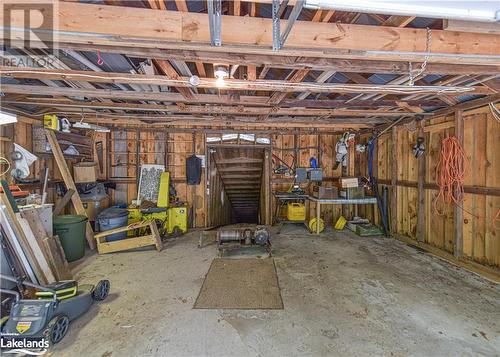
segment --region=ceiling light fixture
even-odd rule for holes
[[[219,89],[220,88],[225,86],[225,78],[229,77],[229,74],[228,69],[226,65],[215,65],[214,75],[216,79],[216,85]]]

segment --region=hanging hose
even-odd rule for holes
[[[439,187],[439,191],[433,202],[433,207],[436,214],[440,215],[444,215],[444,210],[443,206],[446,204],[454,204],[461,208],[464,195],[464,184],[465,176],[470,170],[470,163],[456,137],[446,137],[442,142],[440,155],[436,170],[437,183]]]

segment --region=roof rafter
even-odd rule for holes
[[[211,48],[208,33],[208,20],[207,15],[189,12],[167,11],[76,3],[61,2],[58,7],[60,23],[59,41],[69,43],[84,43],[93,42],[102,46],[113,45],[129,45],[139,47],[150,47],[154,44],[158,48],[183,49],[204,49],[208,51],[231,51],[239,53],[272,54],[271,19],[249,17],[242,23],[239,16],[222,16],[222,27],[235,30],[222,32],[222,48]],[[383,26],[319,23],[297,21],[288,38],[286,47],[280,51],[280,55],[306,55],[330,58],[352,58],[418,62],[424,58],[426,46],[426,29],[390,28]],[[500,46],[500,39],[494,35],[451,31],[433,30],[434,34],[430,50],[429,63],[442,62],[498,65],[498,50]],[[24,31],[24,21],[21,16],[12,16],[12,32],[15,36],[19,30]],[[141,27],[131,36],[129,23],[141,23]],[[87,32],[87,28],[93,28],[92,34]],[[307,45],[307,50],[299,50]],[[77,18],[70,14],[78,14]],[[38,29],[32,28],[35,33]]]

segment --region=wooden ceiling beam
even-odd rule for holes
[[[111,123],[123,123],[130,124],[139,123],[143,125],[148,125],[156,123],[168,126],[173,125],[216,125],[231,126],[235,125],[253,127],[262,127],[262,123],[246,118],[230,117],[220,118],[207,116],[187,115],[149,115],[149,116],[113,114],[108,114],[100,113],[96,116],[91,114],[85,117],[85,121],[98,123],[104,121]],[[393,122],[391,120],[369,119],[360,118],[354,119],[319,119],[313,118],[303,119],[285,117],[281,118],[270,118],[266,124],[272,127],[289,124],[291,127],[332,126],[351,128],[360,128]],[[49,111],[48,113],[63,115],[72,122],[81,121],[81,113],[72,113],[53,111]],[[40,119],[42,114],[37,114]]]
[[[299,83],[303,81],[308,74],[309,73],[309,69],[300,69],[295,72],[291,77],[285,82],[292,83]],[[269,100],[269,103],[274,106],[274,105],[278,105],[284,100],[287,95],[287,92],[285,92],[280,91],[272,94]]]
[[[290,98],[292,99],[285,99],[282,103],[282,108],[308,108],[331,109],[339,108],[360,109],[374,109],[396,107],[402,102],[414,106],[431,107],[442,106],[442,102],[436,99],[431,99],[417,98],[419,99],[406,98],[402,100],[391,99],[373,100],[358,100],[350,101],[347,105],[345,99],[319,99],[303,100]],[[145,111],[153,111],[162,109],[164,105],[130,103],[130,102],[119,103],[111,102],[103,104],[87,101],[75,101],[65,98],[54,98],[30,96],[8,94],[2,98],[5,103],[10,102],[14,104],[29,104],[45,106],[51,104],[77,108],[86,107],[106,109],[106,105],[111,105],[117,108],[123,106],[127,111],[127,108]],[[220,96],[201,95],[198,101],[191,102],[187,101],[184,102],[196,104],[203,103],[230,105],[235,105],[240,103],[229,102],[224,95]],[[261,96],[240,96],[241,105],[252,106],[265,106],[269,97]],[[172,93],[171,101],[178,101],[181,96],[177,93]]]
[[[186,0],[175,0],[176,6],[178,11],[184,12],[188,12],[189,11],[187,5]],[[162,1],[164,0],[160,0],[158,1]]]
[[[315,81],[317,83],[324,83],[328,81],[336,72],[334,71],[325,71],[316,78]],[[305,99],[312,93],[308,91],[300,94],[295,98],[301,100],[304,99]]]
[[[8,94],[40,95],[61,96],[91,98],[124,99],[138,101],[142,101],[146,100],[166,102],[188,102],[191,100],[187,100],[178,93],[144,92],[114,90],[92,89],[69,88],[41,86],[2,84],[2,92]],[[251,96],[240,96],[238,102],[233,102],[234,104],[245,105],[269,106],[269,97]],[[199,94],[194,102],[208,103],[213,104],[228,104],[228,96],[220,96],[213,94]],[[292,107],[309,102],[319,107],[328,103],[338,103],[338,101],[298,101],[291,99],[288,103],[286,100],[282,103]],[[354,105],[358,100],[354,100],[347,105]],[[371,103],[374,101],[360,101],[360,103]],[[389,101],[390,104],[395,103],[395,101]]]
[[[299,69],[306,68],[313,70],[333,70],[338,72],[406,74],[409,70],[408,63],[404,62],[344,58],[340,59],[315,57],[310,55],[302,56],[283,56],[278,53],[272,55],[240,54],[234,55],[230,53],[195,50],[178,50],[154,48],[139,48],[123,46],[103,46],[94,44],[58,43],[59,49],[95,52],[99,50],[103,53],[112,53],[125,55],[133,57],[155,58],[168,60],[173,59],[193,62],[200,61],[212,63],[226,63],[230,65],[253,65],[257,67],[265,66],[275,68]],[[450,74],[458,75],[463,74],[492,75],[500,72],[500,64],[494,65],[488,65],[441,63],[428,63],[425,74]],[[417,60],[413,67],[420,65]]]
[[[173,117],[164,120],[157,118],[152,121],[145,120],[137,117],[131,118],[110,118],[99,116],[90,116],[85,118],[85,122],[94,123],[100,125],[112,125],[130,127],[140,127],[144,128],[146,124],[148,128],[186,128],[186,126],[196,128],[214,128],[214,130],[231,128],[235,130],[257,130],[262,129],[262,122],[241,121],[226,119],[209,119],[199,118],[181,119],[177,117]],[[315,130],[334,130],[340,133],[348,129],[360,129],[373,127],[373,123],[350,123],[330,121],[328,122],[315,121],[313,125]],[[289,120],[285,122],[269,122],[268,127],[292,132],[294,131],[311,130],[311,121],[303,122]],[[21,114],[28,118],[32,118],[41,122],[41,116],[35,116],[31,113],[14,109],[5,105],[2,107],[17,114]],[[81,120],[81,115],[75,117],[67,116],[70,121],[75,122]]]
[[[241,4],[240,0],[235,0],[232,2],[233,6],[233,15],[238,16],[240,16],[241,10]]]
[[[70,43],[92,43],[102,45],[126,45],[138,47],[149,47],[179,49],[193,49],[220,52],[272,54],[272,19],[251,17],[242,22],[240,16],[222,16],[222,27],[232,31],[222,31],[222,47],[211,47],[207,14],[186,12],[168,11],[77,3],[60,2],[57,7],[59,22],[58,41]],[[280,51],[281,55],[301,56],[305,55],[332,58],[353,58],[419,62],[423,59],[426,49],[426,30],[349,24],[297,21],[294,26],[287,40],[287,45]],[[500,40],[497,35],[437,30],[433,30],[433,40],[431,44],[429,63],[486,63],[497,65],[500,45]],[[40,33],[38,28],[25,29],[23,14],[15,14],[11,20],[12,29],[11,34],[16,37],[28,30]],[[131,32],[130,23],[142,25]],[[4,14],[0,14],[0,22],[4,22]],[[0,34],[4,38],[8,32],[4,31]],[[282,27],[287,23],[283,19]],[[432,53],[440,53],[434,57]]]
[[[180,78],[179,74],[177,72],[169,62],[165,60],[158,60],[156,58],[153,62],[160,71],[169,79],[176,80]],[[175,88],[184,98],[192,100],[196,100],[196,95],[192,91],[192,90],[188,88],[179,86],[175,86]]]
[[[96,110],[101,109],[135,111],[180,113],[199,114],[225,114],[248,115],[259,115],[266,114],[270,111],[268,107],[235,106],[209,105],[169,105],[149,104],[121,103],[109,102],[105,103],[99,102],[84,102],[61,99],[40,100],[24,99],[13,99],[15,100],[4,99],[3,103],[13,104],[34,105],[34,106],[72,109],[76,112],[81,112],[81,109],[89,109]],[[380,117],[397,117],[403,114],[409,114],[413,111],[408,110],[409,113],[394,112],[387,109],[381,109],[377,110],[371,109],[326,109],[313,108],[309,109],[305,108],[285,108],[282,107],[274,109],[271,115],[309,116],[329,116],[360,117],[368,115],[376,115]],[[395,104],[403,108],[407,105],[404,101],[399,102],[395,100]]]
[[[383,26],[401,27],[405,27],[410,23],[417,17],[413,16],[404,16],[392,15],[381,24]]]
[[[269,104],[273,106],[273,108],[265,114],[259,116],[258,120],[265,120],[272,114],[276,111],[279,110],[279,106],[282,101],[286,98],[288,93],[279,91],[281,92],[274,92],[271,96],[269,100]],[[287,82],[292,83],[298,83],[302,81],[309,73],[309,69],[301,69],[294,72],[287,80]]]
[[[160,60],[153,60],[159,65],[165,76],[158,75],[100,72],[53,69],[44,69],[25,67],[16,67],[0,66],[0,75],[4,77],[42,79],[49,80],[65,80],[104,83],[143,84],[175,86],[186,99],[193,100],[197,98],[191,91],[192,86],[188,77],[181,77],[168,62]],[[378,84],[347,84],[335,83],[313,84],[301,82],[309,72],[309,68],[296,71],[287,81],[271,80],[249,80],[225,79],[224,89],[231,90],[253,90],[276,91],[270,99],[270,105],[278,105],[286,96],[286,92],[302,92],[307,91],[315,93],[367,93],[398,94],[405,95],[420,88],[420,93],[428,92],[429,95],[436,92],[431,86],[421,87],[411,87],[404,85],[390,83],[382,85]],[[443,90],[443,88],[438,88],[441,93],[449,95],[478,94],[490,94],[495,92],[487,86],[471,86],[469,90],[461,92]],[[196,88],[220,88],[215,78],[201,78]]]

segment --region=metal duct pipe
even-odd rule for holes
[[[484,22],[496,22],[500,21],[500,6],[498,1],[413,1],[391,0],[306,0],[304,7],[311,9],[325,9],[355,12],[422,17],[442,19],[449,19]]]

